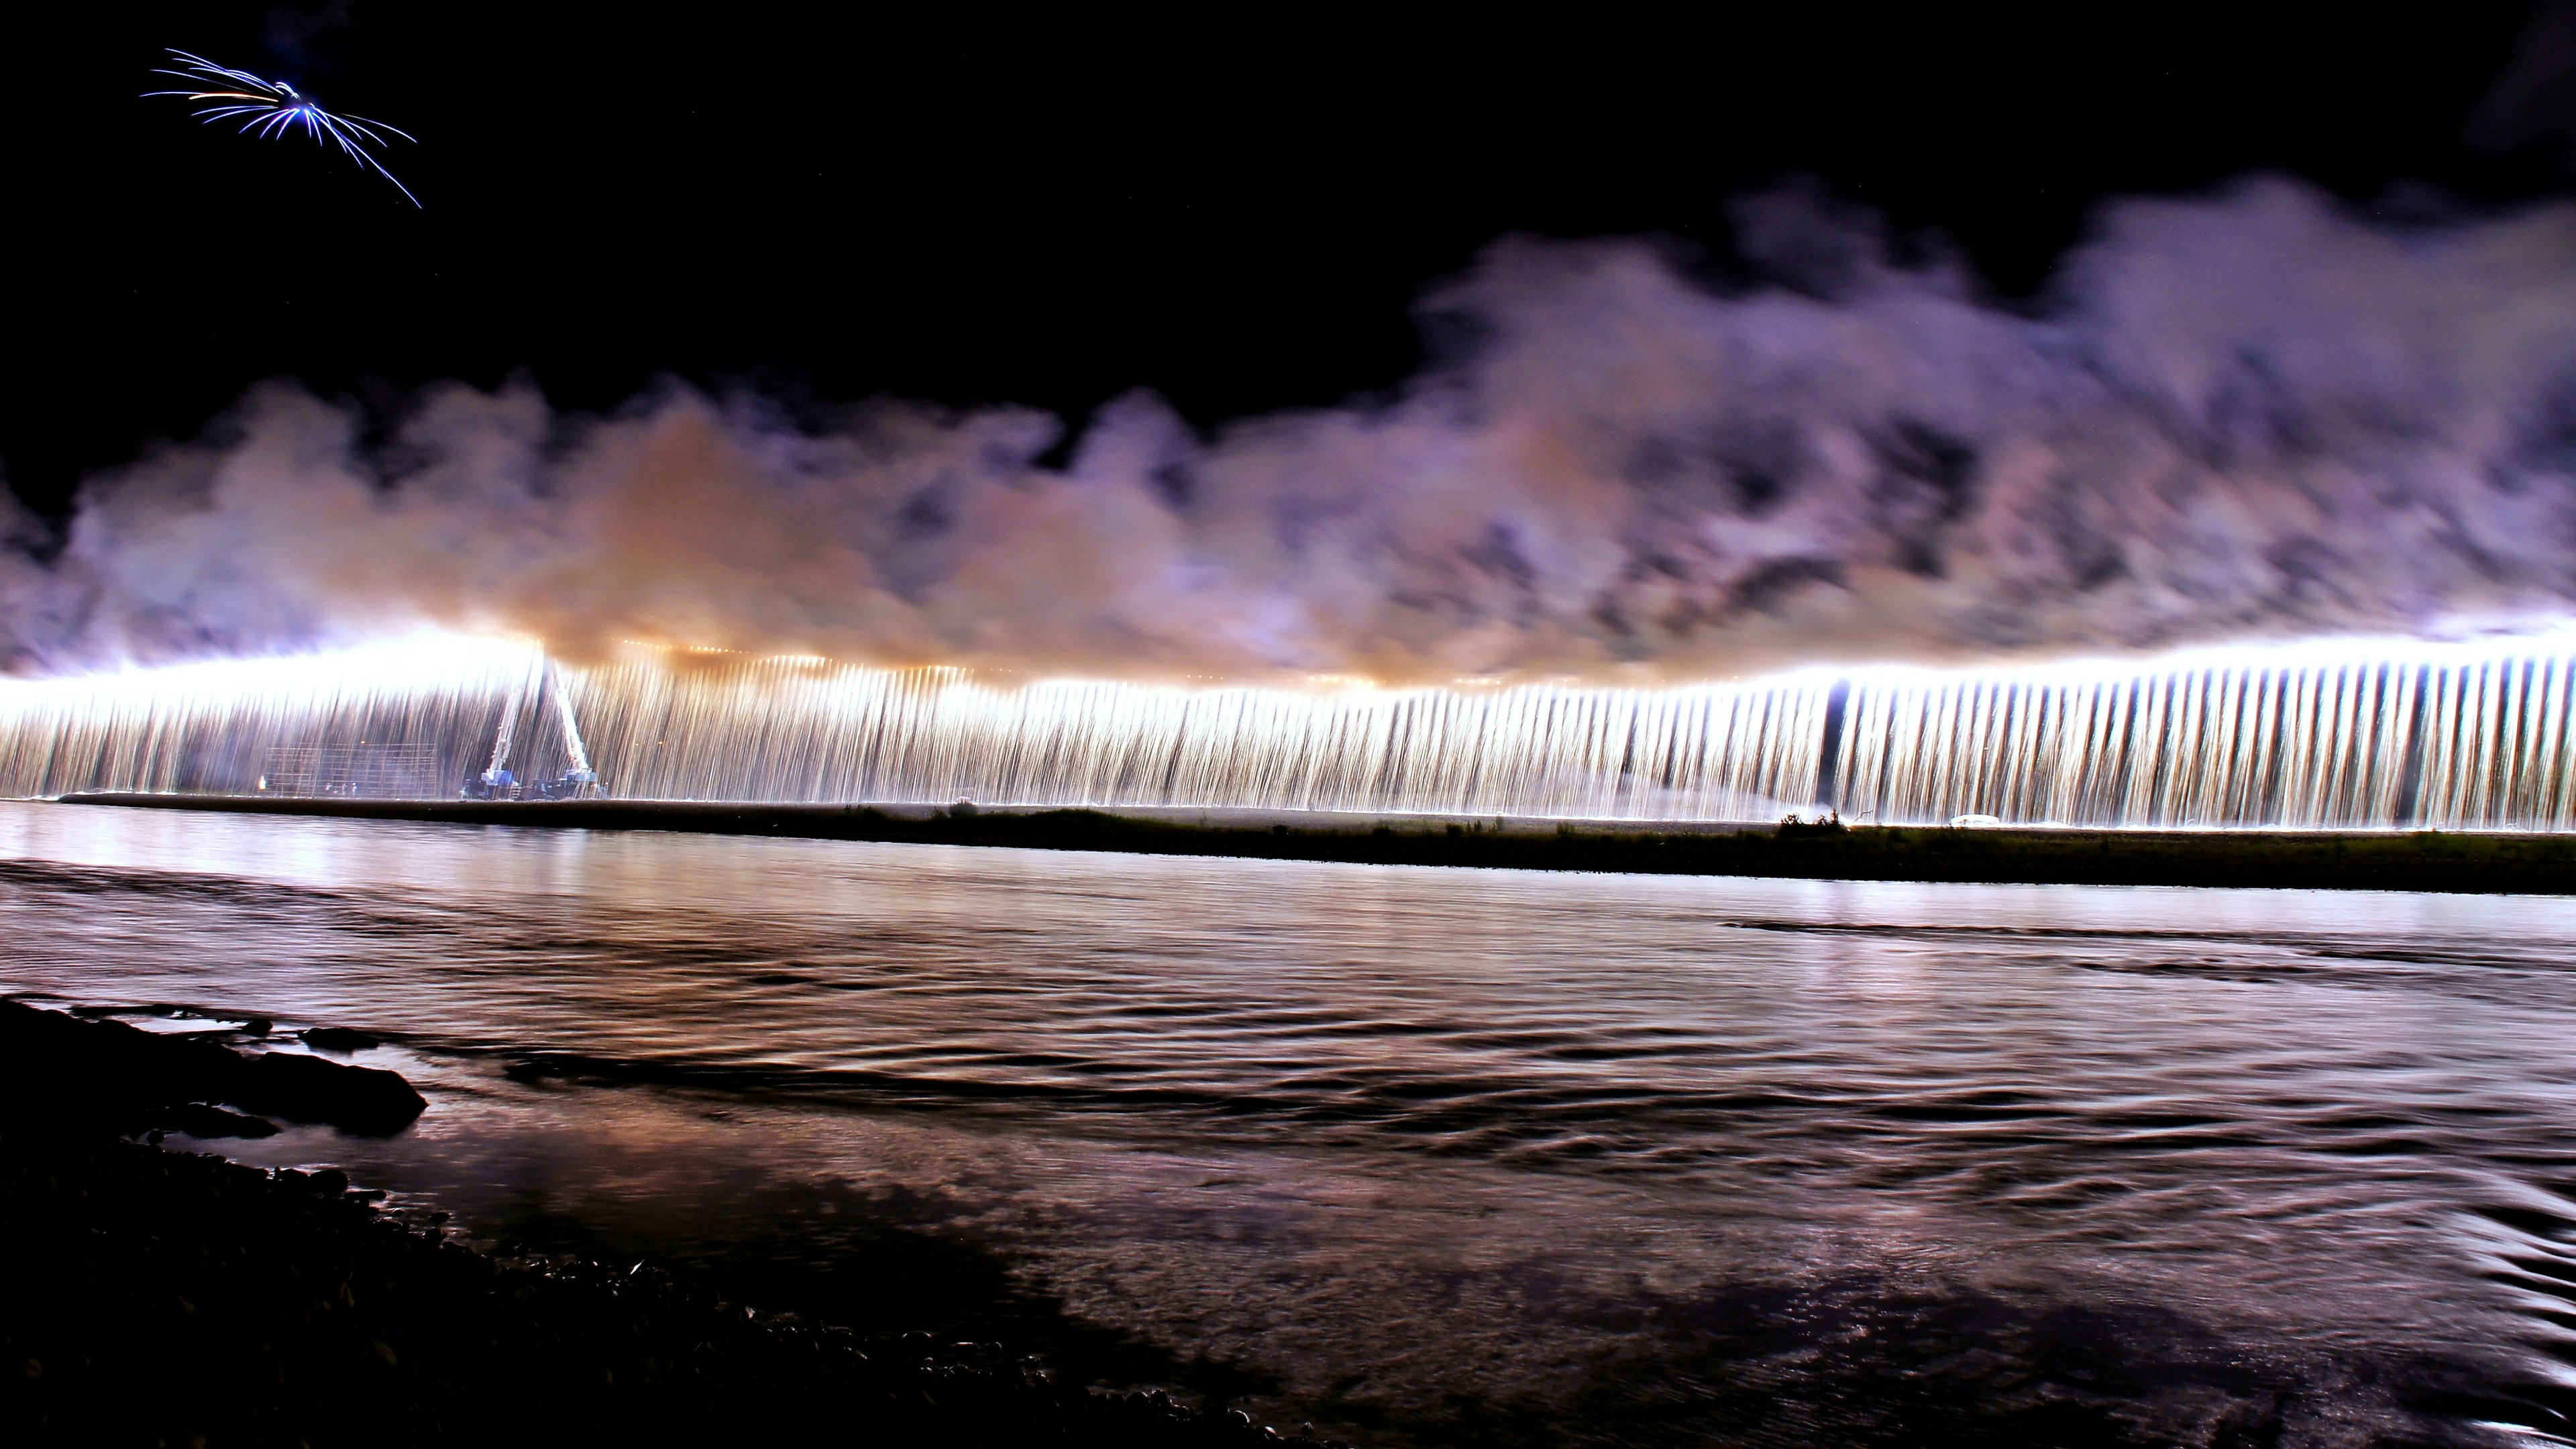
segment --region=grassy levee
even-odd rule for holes
[[[633,801],[518,802],[347,801],[218,796],[85,794],[62,797],[67,803],[450,823],[604,830],[647,830],[842,840],[1437,866],[1834,879],[2390,890],[2484,894],[2576,894],[2576,835],[2441,832],[2329,833],[1801,826],[1703,827],[1597,822],[1268,817],[1261,820],[1180,819],[1086,809],[941,811],[922,808]]]

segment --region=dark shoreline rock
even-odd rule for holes
[[[325,1027],[305,1030],[297,1035],[308,1046],[316,1050],[344,1055],[381,1046],[380,1039],[367,1033],[341,1027]]]
[[[118,1133],[171,1126],[194,1132],[177,1119],[191,1114],[206,1122],[202,1109],[230,1106],[301,1122],[327,1124],[364,1136],[401,1131],[425,1109],[425,1101],[399,1074],[287,1052],[243,1053],[196,1035],[147,1033],[121,1021],[48,1011],[15,1001],[0,1001],[0,1088],[67,1119]],[[267,1135],[253,1128],[215,1135]]]
[[[390,1071],[331,1062],[320,1057],[271,1051],[248,1058],[230,1099],[242,1106],[298,1121],[327,1123],[358,1135],[389,1135],[412,1123],[426,1107],[425,1100],[399,1075]]]

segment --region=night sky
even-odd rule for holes
[[[1961,248],[2001,296],[2028,294],[2105,194],[2195,191],[2254,170],[2282,170],[2374,204],[2419,183],[2477,205],[2565,190],[2565,134],[2551,132],[2550,48],[2529,7],[2419,7],[2413,20],[2362,25],[2339,13],[2140,7],[2109,26],[1830,15],[1802,21],[1716,8],[1685,24],[1643,11],[1389,27],[1384,15],[1288,8],[1153,22],[947,9],[706,6],[647,22],[625,6],[222,6],[20,7],[4,25],[22,96],[4,160],[14,225],[0,456],[19,495],[56,517],[82,474],[201,430],[256,380],[285,375],[386,413],[425,380],[531,375],[559,407],[610,409],[664,373],[811,407],[882,394],[960,404],[1010,400],[1078,416],[1132,386],[1154,387],[1198,425],[1393,386],[1423,360],[1410,301],[1500,235],[1660,237],[1722,284],[1731,269],[1728,198],[1794,177],[1889,214],[1908,237]],[[189,123],[179,103],[137,99],[164,45],[297,81],[330,106],[395,122],[422,138],[387,157],[427,207],[308,145],[263,145]],[[2518,54],[2528,74],[2499,107],[2496,86]]]

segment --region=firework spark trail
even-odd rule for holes
[[[418,208],[422,203],[366,148],[386,145],[386,134],[417,144],[416,138],[385,122],[327,112],[285,81],[269,81],[240,70],[224,67],[184,51],[172,50],[169,54],[181,68],[157,68],[153,73],[174,77],[204,88],[147,92],[144,97],[177,97],[202,106],[192,114],[207,124],[245,116],[238,130],[272,140],[300,126],[318,142],[335,142],[344,153],[389,181]]]

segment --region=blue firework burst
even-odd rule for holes
[[[155,68],[154,73],[186,81],[190,88],[146,92],[145,97],[176,97],[196,104],[195,117],[208,124],[237,119],[239,131],[272,140],[301,129],[322,145],[335,145],[345,154],[390,182],[417,207],[422,203],[380,162],[375,151],[387,145],[388,136],[417,144],[416,139],[385,122],[327,111],[285,81],[273,81],[220,65],[183,51],[171,50],[172,67]]]

